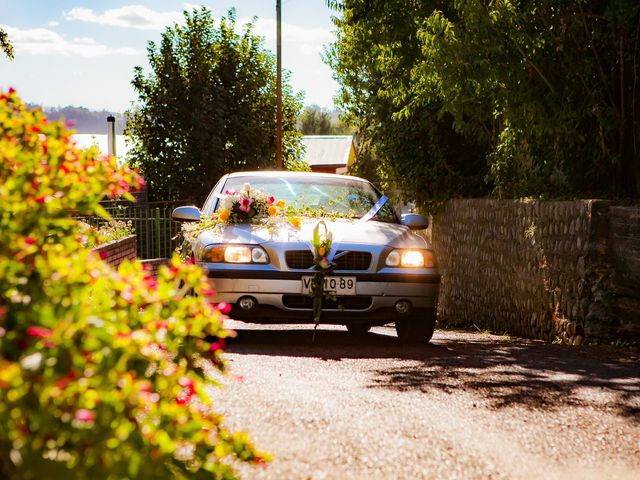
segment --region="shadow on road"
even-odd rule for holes
[[[294,357],[314,357],[326,360],[359,359],[390,359],[372,371],[371,388],[391,389],[399,391],[429,391],[436,390],[451,394],[461,391],[474,392],[489,400],[491,408],[499,409],[514,405],[550,410],[568,406],[581,406],[607,409],[640,423],[640,362],[632,354],[619,355],[620,351],[610,351],[596,347],[573,347],[507,337],[465,332],[437,331],[431,343],[422,345],[401,345],[391,329],[378,329],[360,338],[355,338],[344,330],[330,329],[319,329],[312,344],[312,328],[301,329],[281,327],[277,330],[252,327],[246,330],[238,329],[238,338],[230,342],[228,350],[234,353]]]

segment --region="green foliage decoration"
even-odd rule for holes
[[[141,66],[136,68],[132,84],[138,95],[138,103],[128,114],[127,132],[131,141],[130,159],[133,165],[139,166],[148,183],[150,198],[168,200],[188,197],[197,202],[204,201],[214,181],[228,172],[275,167],[276,133],[276,62],[273,54],[262,47],[263,39],[253,34],[253,24],[246,24],[241,33],[237,33],[236,16],[233,8],[216,23],[210,11],[203,7],[185,13],[185,24],[166,27],[159,45],[149,42],[148,57],[151,73],[146,76]],[[283,72],[283,155],[286,165],[298,166],[295,161],[300,157],[301,139],[296,127],[296,119],[302,107],[301,96],[294,94],[289,84],[290,73]]]
[[[314,228],[311,243],[314,255],[314,273],[309,294],[312,298],[312,305],[314,320],[314,332],[313,339],[315,339],[315,333],[320,322],[325,298],[332,299],[336,299],[335,295],[325,291],[324,284],[325,277],[331,273],[335,268],[336,264],[328,258],[331,251],[333,240],[332,234],[328,229],[325,222],[321,219]]]
[[[256,451],[246,433],[229,431],[214,407],[210,392],[218,385],[226,369],[222,353],[229,332],[222,327],[220,308],[205,300],[211,292],[203,272],[195,265],[181,263],[176,257],[154,277],[138,262],[125,262],[115,271],[87,246],[77,223],[70,214],[108,216],[98,203],[105,195],[130,197],[129,190],[143,185],[137,172],[118,165],[113,157],[101,157],[96,149],[78,150],[62,122],[49,122],[39,110],[28,110],[13,91],[0,94],[0,319],[0,477],[16,479],[235,478],[233,462],[264,463],[268,458]]]

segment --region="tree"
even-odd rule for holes
[[[329,135],[332,129],[331,120],[328,112],[321,109],[320,107],[314,105],[305,108],[300,118],[300,129],[304,135]]]
[[[479,139],[466,138],[453,128],[451,116],[442,110],[441,102],[437,98],[429,97],[418,108],[406,109],[403,103],[414,80],[410,74],[422,57],[422,48],[418,35],[422,17],[426,19],[436,8],[447,9],[451,2],[445,1],[418,2],[406,0],[382,1],[349,0],[329,3],[341,12],[341,17],[333,17],[337,30],[337,41],[327,50],[327,59],[341,85],[337,101],[339,108],[345,112],[345,120],[356,128],[358,139],[358,161],[354,172],[379,182],[389,191],[395,190],[403,197],[410,197],[424,206],[433,205],[457,192],[461,195],[482,195],[486,190],[482,181],[488,170],[484,158],[486,148]],[[398,91],[405,92],[398,98]]]
[[[152,73],[146,77],[141,67],[136,67],[133,85],[138,94],[139,105],[128,113],[129,121],[127,131],[133,143],[131,153],[133,165],[139,166],[148,183],[151,198],[164,200],[188,197],[198,201],[203,200],[217,178],[232,171],[275,167],[276,123],[276,66],[273,54],[263,49],[261,38],[253,34],[251,23],[245,26],[242,34],[236,33],[235,10],[231,10],[216,26],[210,11],[204,8],[185,13],[185,24],[168,27],[162,35],[160,46],[149,42],[148,57]],[[301,142],[296,127],[296,120],[301,108],[301,96],[293,94],[285,71],[283,86],[283,152],[286,165],[298,158]]]
[[[299,123],[301,132],[305,135],[348,135],[352,133],[351,128],[340,120],[337,112],[324,109],[316,105],[310,105],[305,108],[300,118]]]
[[[0,49],[6,54],[9,59],[14,59],[14,54],[13,47],[9,40],[7,33],[2,29],[0,27]]]
[[[373,1],[349,0],[328,2],[343,14],[335,20],[339,37],[327,56],[342,84],[341,104],[367,139],[374,159],[397,179],[410,173],[408,191],[424,201],[487,192],[503,197],[636,196],[640,193],[639,111],[640,103],[639,61],[640,5],[632,0],[602,0],[591,2],[580,0],[524,0],[517,2],[491,2],[476,0],[415,2],[410,0]],[[417,154],[412,157],[402,153],[393,158],[394,137],[397,148]],[[427,182],[439,183],[435,190]]]

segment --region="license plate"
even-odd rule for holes
[[[325,276],[324,281],[324,291],[340,296],[356,295],[356,277],[332,276]],[[302,294],[310,294],[313,277],[311,276],[302,276]]]

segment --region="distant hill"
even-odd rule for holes
[[[30,105],[30,107],[38,107],[43,108],[44,113],[51,119],[57,119],[64,118],[65,122],[73,122],[73,129],[80,134],[107,134],[107,117],[112,114],[115,118],[116,134],[122,134],[126,123],[126,118],[124,114],[120,113],[115,113],[104,110],[96,111],[83,107],[68,106],[62,107],[43,107],[39,105]]]

